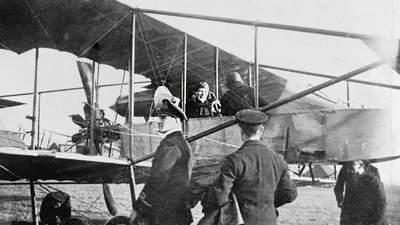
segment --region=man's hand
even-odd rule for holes
[[[220,115],[221,111],[221,104],[219,100],[216,100],[212,102],[211,110],[213,115]]]
[[[146,219],[142,217],[139,216],[141,215],[138,215],[137,211],[133,209],[132,213],[130,215],[129,221],[131,225],[148,225],[148,223]]]
[[[134,208],[132,212],[130,215],[129,221],[131,225],[135,225],[134,224],[135,219],[138,217],[138,214],[136,210]]]

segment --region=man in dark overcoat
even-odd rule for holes
[[[351,167],[353,162],[347,162],[343,163],[342,167],[339,172],[335,187],[334,186],[334,191],[338,206],[340,208],[342,203],[343,203],[345,188],[347,189],[347,180],[353,178],[351,177],[355,174],[351,171]],[[363,173],[369,174],[375,176],[380,180],[380,177],[379,170],[370,163],[369,160],[363,160],[363,166],[364,170]]]
[[[347,165],[343,168],[347,169],[347,173],[345,175],[345,192],[344,196],[335,188],[335,192],[339,207],[341,208],[340,223],[342,225],[382,225],[386,224],[385,214],[387,205],[385,193],[383,185],[377,176],[364,172],[364,168],[361,161],[354,161],[346,163]]]
[[[244,84],[241,77],[239,73],[233,72],[227,75],[226,84],[229,89],[222,97],[220,103],[221,101],[221,114],[224,116],[233,116],[237,112],[242,109],[249,109],[254,108],[254,89],[251,87]],[[262,107],[268,105],[268,102],[260,96],[258,101],[259,107]]]
[[[58,191],[54,192],[50,192],[50,193],[46,195],[41,204],[40,211],[40,218],[43,225],[56,225],[62,221],[66,219],[71,217],[71,205],[70,196],[66,193],[61,191]]]
[[[277,224],[277,208],[287,203],[294,201],[297,196],[297,190],[288,173],[288,167],[282,156],[268,149],[261,140],[264,128],[264,124],[267,120],[267,115],[258,110],[248,109],[239,111],[236,115],[241,129],[241,136],[244,143],[237,151],[227,156],[221,167],[219,176],[208,191],[206,200],[202,202],[203,206],[203,212],[206,214],[222,207],[227,204],[231,192],[236,196],[242,217],[245,225]]]
[[[184,113],[179,107],[179,99],[172,96],[170,98],[164,99],[161,106],[158,110],[159,123],[158,124],[158,131],[165,136],[158,147],[153,158],[150,176],[139,196],[135,204],[131,217],[132,223],[137,217],[146,219],[150,225],[187,225],[193,222],[191,211],[186,205],[187,201],[191,176],[193,165],[193,153],[188,143],[185,139],[182,133],[182,125],[181,121],[187,119]]]
[[[219,116],[220,112],[220,104],[214,93],[210,92],[208,82],[202,81],[197,85],[196,90],[192,96],[188,98],[186,106],[186,115],[190,118],[206,117]]]

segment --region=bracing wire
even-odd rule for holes
[[[123,70],[123,75],[120,89],[119,94],[120,96],[122,93],[123,89],[124,85],[123,85],[125,81],[126,70]],[[115,116],[114,123],[115,123],[117,122],[118,114],[119,113],[115,112]]]
[[[174,61],[175,61],[176,55],[177,55],[180,48],[179,48],[184,38],[184,36],[182,36],[177,47],[177,49],[174,55],[168,68],[167,74],[166,75],[164,79],[164,83],[165,83],[167,79],[171,69]]]
[[[78,57],[82,57],[88,50],[92,48],[93,45],[94,45],[105,36],[121,23],[129,14],[126,14],[123,18],[116,23],[101,36],[96,40],[93,43],[93,44],[89,45],[87,49],[82,52]]]
[[[191,55],[193,53],[209,46],[211,45],[207,43],[206,45],[200,47],[189,52],[188,53],[188,58],[192,60],[188,62],[189,65],[193,65],[201,68],[207,71],[215,71],[213,70],[203,66],[194,59]],[[156,49],[157,50],[165,56],[174,61],[175,60],[179,65],[183,65],[182,62],[184,60],[176,60],[165,53],[161,51],[154,46],[150,43],[147,44]],[[179,48],[180,44],[178,45],[168,37],[169,36],[164,35],[165,38],[176,47]],[[190,69],[188,69],[190,72],[199,77],[205,79],[199,74]],[[170,61],[169,61],[163,64],[159,67],[166,65],[170,63]],[[156,27],[152,26],[150,27],[154,28]],[[147,71],[143,73],[150,72],[148,71]],[[194,63],[190,62],[192,61],[196,63]]]
[[[149,50],[147,45],[149,45],[151,47],[151,51],[152,55],[155,60],[156,64],[157,64],[156,56],[154,54],[153,48],[152,44],[148,41],[147,42],[143,34],[142,27],[144,25],[143,17],[140,16],[139,18],[143,21],[140,22],[143,22],[140,24],[138,19],[138,25],[139,31],[142,37],[143,42],[146,50],[147,56],[148,56],[152,71],[156,82],[159,87],[161,85],[156,81],[158,81],[156,76],[157,76],[156,72],[155,72],[151,56],[150,55]],[[159,70],[159,69],[158,65],[156,68],[158,70],[158,74],[160,77],[160,81],[161,79],[161,74]],[[149,40],[148,34],[147,36],[147,40]],[[138,14],[140,15],[142,14]],[[142,24],[142,26],[140,25]]]
[[[41,22],[38,18],[37,16],[31,7],[26,0],[24,1],[25,3],[28,7],[32,13],[32,14],[38,22],[41,28],[42,28],[46,35],[49,39],[53,45],[54,48],[58,50],[59,50],[54,42],[45,28]]]
[[[85,216],[84,216],[88,211],[88,210],[92,208],[98,210],[98,211],[103,213],[108,214],[107,212],[97,207],[92,206],[98,201],[98,200],[102,195],[101,193],[95,200],[94,202],[90,203],[81,200],[81,199],[70,196],[70,198],[86,205],[88,205],[88,208],[82,213],[81,214],[78,210],[72,209],[75,213],[80,215],[80,216],[85,218],[89,220],[89,218]],[[54,191],[61,191],[60,189],[53,187],[50,185],[43,184],[36,181],[35,183],[40,185],[39,186],[45,190],[46,190],[46,192],[42,190],[41,191],[46,194],[51,192],[50,188],[51,189]],[[47,187],[43,186],[46,185]]]

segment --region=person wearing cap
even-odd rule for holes
[[[229,73],[226,79],[226,86],[230,89],[221,97],[221,114],[224,116],[233,116],[237,112],[242,109],[247,109],[254,108],[254,89],[244,84],[241,77],[239,73],[235,72],[231,72],[233,73]],[[264,107],[262,106],[268,105],[268,102],[260,96],[258,101],[259,107]]]
[[[182,132],[182,121],[188,119],[179,106],[179,99],[171,96],[171,98],[163,99],[160,108],[157,110],[159,119],[158,130],[164,137],[156,150],[152,163],[150,175],[139,196],[135,203],[133,212],[131,213],[130,220],[132,224],[138,220],[145,218],[150,225],[187,225],[193,222],[192,216],[190,208],[186,207],[193,164],[193,153],[191,148],[185,139]]]
[[[377,168],[371,164],[369,160],[362,160],[364,171],[364,173],[370,174],[376,176],[380,181],[380,174],[378,168]]]
[[[241,137],[244,142],[242,146],[236,151],[226,157],[221,167],[219,176],[211,186],[202,200],[203,210],[205,214],[210,213],[217,209],[224,207],[228,202],[229,196],[231,192],[236,196],[242,217],[246,225],[277,224],[277,213],[276,208],[295,200],[297,196],[297,190],[288,173],[288,167],[282,156],[269,149],[265,145],[261,140],[264,129],[264,124],[267,120],[267,115],[258,110],[250,109],[245,109],[236,113],[236,117],[239,121],[239,125],[241,133]]]
[[[348,189],[347,186],[352,178],[354,174],[350,170],[349,166],[349,162],[344,162],[346,163],[343,163],[342,167],[339,172],[334,190],[335,195],[338,206],[340,209],[343,202],[344,196],[344,191]],[[362,162],[364,170],[363,173],[368,174],[375,176],[380,180],[380,175],[378,169],[370,164],[369,160],[363,160]]]
[[[50,193],[46,195],[41,204],[40,213],[39,213],[42,224],[47,225],[55,225],[64,220],[71,217],[71,204],[70,197],[67,193],[60,191],[56,191],[58,192],[50,192]]]
[[[203,81],[199,83],[199,84],[196,88],[196,90],[187,101],[186,109],[186,113],[189,118],[204,117],[218,116],[220,113],[220,104],[218,99],[216,99],[215,94],[209,91],[209,86],[207,82]]]
[[[346,162],[343,167],[346,173],[344,173],[346,185],[345,188],[345,194],[343,197],[343,192],[339,193],[335,185],[335,189],[334,189],[338,203],[338,207],[341,208],[340,221],[341,225],[362,225],[367,224],[380,225],[387,224],[385,216],[387,204],[384,188],[382,183],[377,176],[369,173],[364,169],[363,163],[361,160],[359,160]]]

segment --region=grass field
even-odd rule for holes
[[[280,216],[278,217],[279,224],[285,224],[289,225],[300,224],[312,225],[333,224],[339,224],[340,209],[336,205],[333,188],[309,187],[298,187],[299,197],[291,204],[285,205],[279,209]],[[73,215],[83,217],[87,219],[93,224],[104,224],[106,220],[113,217],[108,213],[102,194],[102,189],[101,185],[52,185],[51,187],[62,190],[70,194],[72,199]],[[32,221],[29,185],[6,186],[1,186],[0,193],[0,224],[10,224],[14,221]],[[391,225],[400,224],[400,186],[388,185],[385,186],[388,203],[387,217]],[[131,201],[130,197],[129,186],[124,183],[119,185],[111,185],[115,199],[119,204],[119,211],[118,215],[129,215],[131,208]],[[37,206],[39,211],[41,201],[47,192],[44,188],[36,185]],[[194,225],[202,216],[200,204],[192,210],[195,221]],[[141,186],[139,184],[136,191],[140,190]]]

